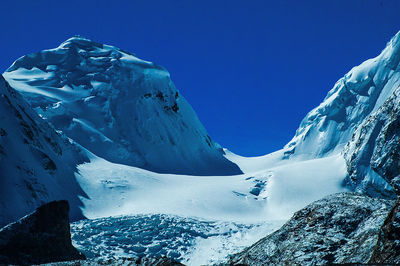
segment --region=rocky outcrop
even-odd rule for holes
[[[398,232],[393,228],[398,225],[391,219],[386,219],[394,202],[386,200],[373,198],[357,193],[339,193],[327,197],[311,204],[299,211],[279,230],[264,238],[242,252],[231,257],[230,263],[236,265],[323,265],[337,263],[367,263],[378,252],[374,249],[379,238],[383,248],[391,247],[394,251],[397,247],[394,241],[387,236],[395,236],[389,232]],[[383,231],[383,236],[380,236],[381,228],[385,220],[387,225]]]
[[[385,102],[382,106],[362,123],[353,135],[352,139],[346,146],[344,150],[344,157],[346,161],[349,177],[347,181],[353,189],[375,196],[394,198],[400,193],[400,86],[394,92]]]
[[[71,241],[70,229],[68,213],[69,213],[69,205],[67,201],[53,201],[40,207],[34,212],[26,216],[14,223],[8,225],[0,230],[0,264],[39,264],[53,262],[83,259],[86,257],[73,247]]]
[[[373,264],[388,265],[400,265],[400,201],[397,201],[395,205],[387,217],[379,233],[379,236],[377,244],[374,249],[369,263]]]

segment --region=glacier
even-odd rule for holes
[[[163,68],[116,47],[97,43],[78,36],[67,40],[58,47],[21,57],[3,75],[10,85],[9,91],[17,90],[32,107],[26,106],[36,123],[48,125],[56,143],[68,143],[65,150],[75,150],[77,161],[59,158],[47,149],[42,151],[58,165],[66,161],[63,175],[50,172],[41,178],[56,176],[68,184],[74,184],[74,188],[65,187],[63,196],[73,198],[82,216],[89,218],[72,224],[72,236],[76,244],[92,256],[116,257],[121,256],[139,256],[160,252],[193,265],[209,264],[223,262],[227,255],[237,251],[277,229],[297,211],[314,201],[337,192],[356,191],[375,196],[378,188],[380,197],[394,195],[392,185],[397,186],[397,172],[393,172],[393,178],[387,181],[374,166],[384,164],[386,127],[381,125],[381,121],[389,121],[390,107],[387,100],[398,96],[395,92],[399,86],[400,36],[398,32],[378,56],[355,67],[335,84],[322,103],[304,117],[292,140],[282,149],[264,156],[248,158],[237,155],[221,147],[211,139],[192,108],[172,83],[169,73]],[[370,127],[382,129],[383,133],[372,159],[372,148],[363,136]],[[170,232],[176,238],[165,244],[161,237],[169,230],[160,229],[160,221],[168,228],[176,226],[176,231]],[[4,196],[2,211],[10,219],[19,218],[3,206],[9,206]],[[134,239],[145,234],[142,242],[128,243],[120,239]],[[3,175],[0,182],[10,182],[10,177]],[[13,157],[0,158],[0,164],[6,159],[13,162]],[[9,164],[9,172],[15,171],[15,165]],[[369,159],[351,162],[349,158]],[[143,224],[143,230],[136,228],[136,224]],[[15,114],[9,112],[7,116],[15,118]],[[394,137],[389,144],[398,141]],[[20,177],[21,185],[26,178]],[[50,186],[56,192],[58,188]],[[30,197],[26,192],[23,197]]]

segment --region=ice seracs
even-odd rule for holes
[[[240,168],[225,158],[222,148],[211,139],[191,107],[172,83],[169,73],[163,68],[155,64],[140,59],[132,54],[112,46],[100,44],[81,37],[73,37],[54,49],[47,50],[21,57],[4,73],[4,77],[28,100],[35,110],[58,129],[93,153],[111,162],[140,167],[154,172],[202,175],[220,175],[241,174]]]
[[[5,116],[11,118],[18,129],[15,140],[22,144],[26,138],[29,145],[13,149],[32,158],[31,151],[39,148],[46,156],[34,163],[8,159],[11,165],[16,162],[47,171],[26,185],[23,178],[17,175],[16,187],[11,178],[1,178],[6,187],[22,188],[23,193],[5,194],[4,198],[18,195],[17,205],[30,196],[31,186],[41,201],[48,198],[36,181],[51,189],[49,197],[70,196],[77,202],[83,202],[82,213],[91,220],[77,223],[75,228],[84,227],[95,233],[99,230],[112,231],[115,223],[124,222],[118,234],[131,237],[144,232],[131,230],[131,223],[144,223],[148,231],[157,230],[158,234],[150,235],[140,243],[119,245],[127,254],[166,253],[194,264],[215,263],[224,258],[229,252],[243,246],[238,241],[227,248],[226,241],[238,238],[242,232],[248,243],[254,242],[309,203],[333,193],[353,190],[373,196],[393,198],[400,187],[398,166],[400,157],[398,153],[399,127],[398,110],[400,78],[400,32],[389,43],[378,57],[368,60],[352,70],[336,83],[323,102],[306,116],[293,139],[283,149],[268,155],[252,158],[241,157],[223,149],[210,138],[190,106],[174,86],[167,70],[115,47],[101,44],[79,37],[71,38],[56,48],[25,56],[16,61],[4,74],[9,83],[27,99],[39,116],[33,114],[30,119],[6,109]],[[377,202],[386,210],[387,201],[351,194],[341,194],[320,201],[306,208],[312,212],[306,218],[313,219],[312,209],[321,214],[314,225],[333,226],[332,237],[342,233],[342,239],[326,239],[325,247],[341,245],[341,240],[351,240],[357,230],[362,234],[369,231],[368,224],[346,231],[346,225],[340,224],[342,217],[349,221],[381,223],[384,216],[378,209]],[[160,217],[170,223],[185,221],[188,241],[183,244],[175,239],[171,249],[157,246],[163,230],[155,223]],[[59,136],[40,116],[83,147],[76,150],[79,161],[69,161]],[[196,240],[199,227],[214,228],[211,223],[224,224],[224,228],[240,224],[240,230]],[[46,124],[50,129],[36,135],[26,129],[19,116],[30,123]],[[59,155],[41,139],[48,134],[56,134],[50,138],[60,145],[63,153]],[[93,234],[94,245],[103,241],[115,245],[112,235]],[[318,252],[330,262],[349,246],[343,245],[332,253]],[[344,206],[337,216],[324,206]],[[333,215],[337,226],[321,219],[324,215]],[[77,242],[84,244],[88,234],[75,234]],[[9,129],[0,128],[0,141],[6,140]],[[311,260],[305,245],[300,260]],[[306,224],[307,220],[293,219],[289,224]],[[198,260],[183,252],[190,247]],[[291,238],[285,243],[276,240],[276,245],[292,245]],[[311,243],[320,240],[318,235],[309,235]],[[352,211],[361,211],[362,217],[351,217]],[[60,187],[67,180],[76,187]],[[60,168],[76,175],[61,175]],[[122,250],[117,248],[107,255],[113,255]],[[8,94],[18,95],[8,86]],[[273,241],[281,232],[270,237]],[[213,258],[206,258],[207,254],[214,254]],[[11,219],[14,214],[9,212],[7,217]],[[14,165],[8,169],[21,169]],[[97,251],[106,252],[107,247]],[[60,165],[62,159],[67,165]]]

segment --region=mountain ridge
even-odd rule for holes
[[[9,92],[14,88],[21,92],[39,115],[32,120],[47,122],[87,149],[88,162],[72,165],[71,169],[86,195],[80,195],[82,211],[89,218],[99,218],[96,225],[93,219],[81,222],[95,233],[115,230],[114,224],[124,220],[126,224],[126,235],[130,234],[129,222],[147,223],[147,231],[165,232],[158,229],[157,218],[140,215],[152,213],[211,220],[225,221],[229,226],[240,220],[247,225],[226,238],[231,241],[237,232],[254,241],[262,233],[267,234],[274,226],[267,221],[288,219],[294,212],[299,211],[283,228],[267,237],[278,248],[270,254],[272,259],[291,261],[294,252],[305,265],[314,259],[310,254],[322,254],[320,262],[348,262],[342,258],[357,258],[365,263],[371,255],[370,244],[377,241],[377,232],[389,209],[390,199],[396,198],[400,190],[398,142],[400,135],[398,104],[400,97],[400,32],[391,39],[381,54],[355,67],[335,84],[322,103],[307,114],[292,140],[282,150],[256,158],[245,158],[226,152],[210,138],[191,107],[174,86],[167,70],[115,47],[98,43],[79,37],[70,38],[56,48],[28,55],[17,60],[4,75],[10,83]],[[121,243],[125,252],[139,255],[146,252],[161,252],[160,246],[154,246],[154,238],[146,243]],[[285,255],[279,250],[298,241],[298,231],[312,242],[302,244],[299,252],[295,243]],[[213,258],[195,260],[200,263],[219,260],[228,249],[225,241],[214,244],[222,250]],[[110,245],[115,245],[112,234],[99,234],[97,238],[98,243],[106,239]],[[309,234],[315,225],[322,237],[328,235],[321,245],[318,235]],[[185,224],[184,231],[192,232],[198,223]],[[44,165],[52,171],[57,162],[44,160]],[[212,246],[203,247],[199,252],[204,256],[205,250],[214,255]],[[382,239],[382,245],[396,248],[395,243]],[[265,248],[257,247],[262,262]],[[397,230],[395,225],[389,223],[386,231]],[[93,230],[94,226],[102,229],[104,220],[110,223],[101,230]],[[364,194],[351,193],[333,194],[349,190]],[[87,244],[87,237],[80,237],[83,246]],[[21,134],[29,137],[22,124]],[[235,241],[230,250],[240,247]],[[6,134],[0,130],[0,142]],[[9,116],[18,120],[20,115],[13,114]],[[284,243],[280,241],[289,235],[289,240]],[[260,242],[268,246],[271,242],[265,240]],[[103,256],[113,254],[105,249]],[[130,214],[140,214],[136,217],[127,218]],[[215,236],[218,242],[221,236]]]
[[[78,196],[86,197],[86,195],[77,182],[74,175],[77,170],[77,165],[88,161],[86,154],[77,146],[73,144],[63,135],[57,132],[45,121],[38,116],[23,99],[21,95],[8,85],[4,78],[0,76],[0,180],[1,184],[0,203],[0,226],[19,218],[46,202],[59,199],[69,199],[71,206],[71,219],[75,220],[83,218],[80,208],[83,204]]]
[[[365,61],[358,66],[351,69],[343,78],[339,79],[319,106],[310,111],[302,121],[293,138],[289,143],[285,145],[285,159],[294,156],[302,156],[306,158],[316,158],[325,156],[335,152],[340,152],[351,138],[355,130],[365,118],[378,109],[393,92],[395,88],[395,84],[399,84],[400,74],[399,68],[400,56],[400,32],[398,32],[388,43],[383,51],[376,57]]]

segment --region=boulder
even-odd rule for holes
[[[356,193],[337,193],[312,203],[298,212],[284,225],[278,230],[262,239],[242,252],[231,257],[229,263],[235,265],[317,265],[359,263],[368,263],[375,253],[380,251],[374,249],[380,236],[382,247],[391,249],[397,252],[396,240],[399,232],[393,219],[388,217],[396,217],[388,215],[393,205],[393,201],[379,199]],[[384,261],[385,258],[377,256],[375,261]],[[381,235],[381,227],[386,224]],[[394,240],[389,236],[395,236]]]
[[[10,224],[0,229],[0,264],[39,264],[53,262],[85,259],[85,256],[72,246],[71,240],[69,218],[69,205],[67,201],[63,200],[59,201],[53,201],[43,205],[30,214],[22,218],[16,222]]]
[[[370,260],[369,263],[373,264],[390,265],[400,265],[400,201],[398,200],[393,208],[387,217],[379,233],[379,237]]]

